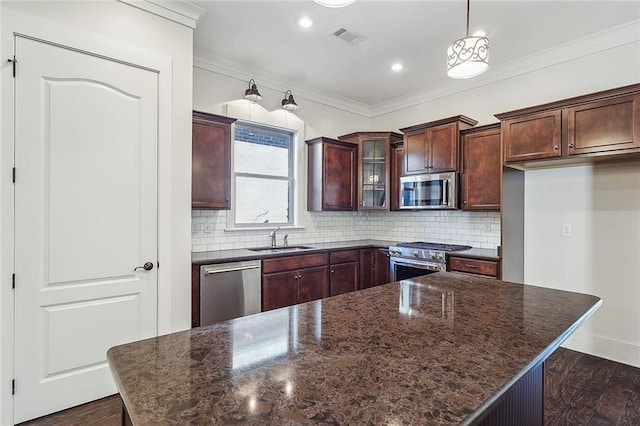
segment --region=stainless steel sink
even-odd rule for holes
[[[248,251],[263,252],[270,252],[274,253],[278,252],[297,251],[311,249],[314,247],[308,246],[302,246],[291,246],[271,247],[267,247],[249,248]]]

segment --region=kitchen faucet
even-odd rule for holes
[[[271,241],[271,246],[272,248],[276,248],[276,233],[280,228],[281,227],[277,227],[277,228],[272,231],[271,231],[270,235]]]

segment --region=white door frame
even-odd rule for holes
[[[14,99],[12,65],[6,61],[14,55],[14,35],[20,35],[133,65],[157,71],[159,76],[158,89],[158,260],[161,266],[158,270],[158,334],[165,334],[172,331],[171,306],[172,235],[171,230],[172,178],[171,172],[172,168],[171,154],[172,148],[172,59],[159,53],[65,25],[31,16],[26,19],[21,15],[14,19],[4,19],[11,25],[3,25],[0,36],[0,80],[0,258],[0,345],[2,349],[0,356],[0,425],[13,424],[13,401],[10,384],[13,377],[14,359],[14,295],[10,284],[14,266],[14,189],[10,178],[14,155]],[[14,13],[5,9],[2,13]],[[19,74],[19,57],[17,68]]]

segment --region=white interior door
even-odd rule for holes
[[[18,36],[16,40],[16,56],[19,66],[15,82],[15,161],[16,171],[15,196],[15,375],[16,385],[14,422],[20,422],[115,393],[116,389],[106,362],[106,351],[110,346],[157,335],[157,107],[158,77],[155,72],[73,50]],[[147,262],[155,266],[150,271],[134,268]]]

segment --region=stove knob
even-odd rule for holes
[[[430,254],[431,259],[437,259],[437,254],[432,252]]]
[[[419,252],[418,250],[414,250],[413,249],[412,254],[414,257],[418,257],[419,256]]]

